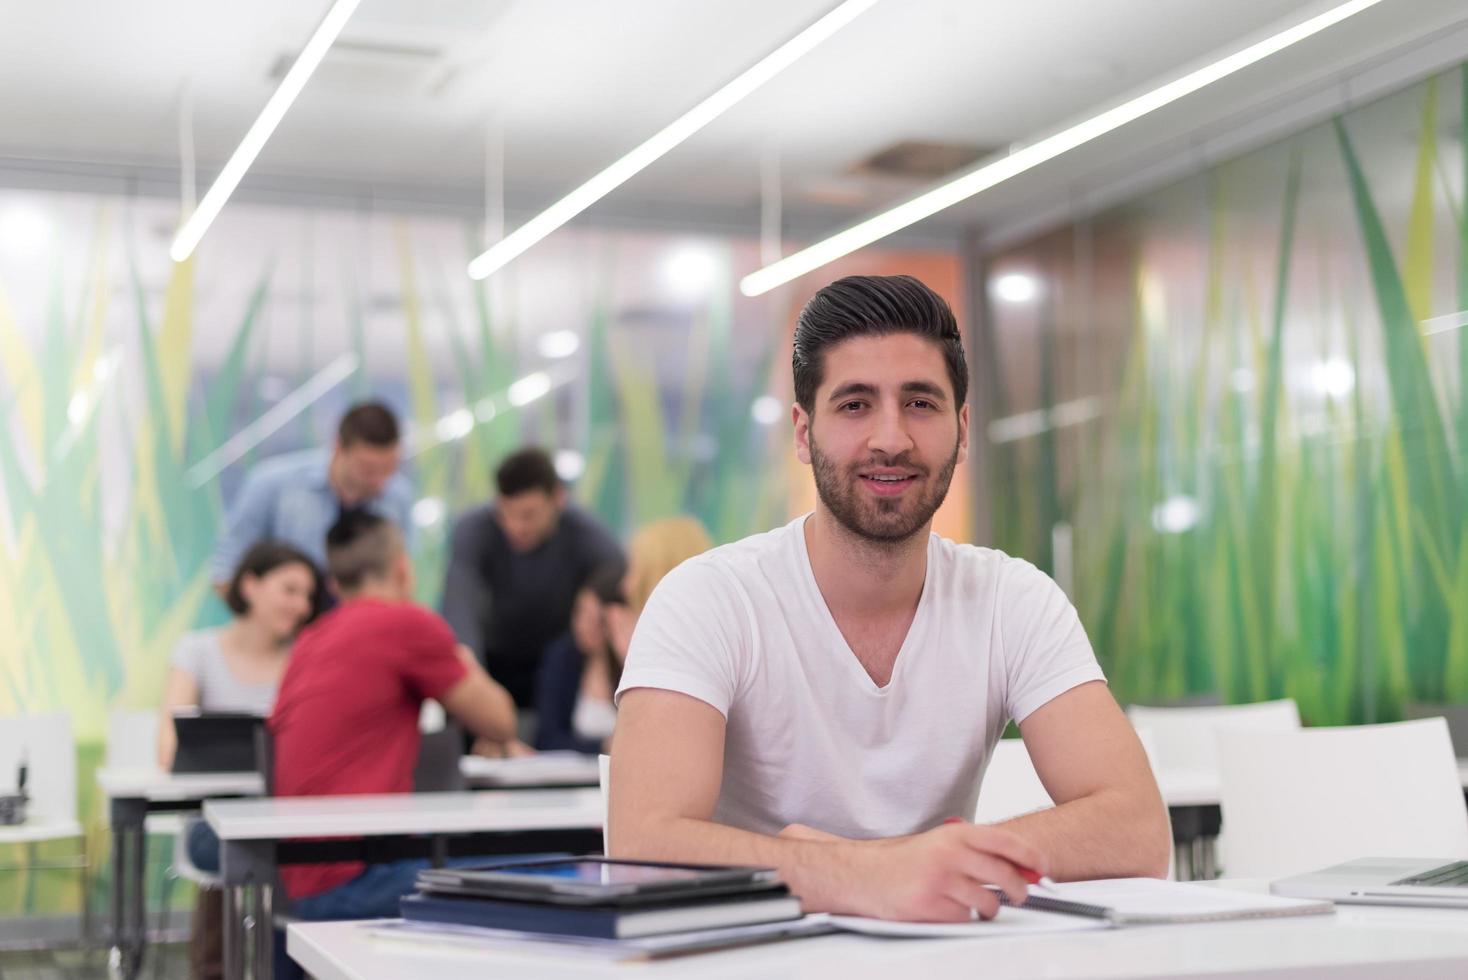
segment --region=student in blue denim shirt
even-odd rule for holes
[[[343,514],[361,510],[387,518],[407,534],[411,526],[412,489],[405,477],[398,473],[401,457],[398,421],[391,410],[377,401],[355,404],[341,419],[332,450],[310,450],[279,456],[260,463],[247,476],[229,512],[226,527],[215,549],[212,578],[221,594],[239,560],[251,545],[264,538],[292,543],[324,568],[326,532]]]

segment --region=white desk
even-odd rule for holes
[[[288,953],[318,980],[383,980],[431,975],[436,980],[475,980],[532,977],[538,980],[590,980],[608,977],[691,980],[730,980],[735,977],[795,980],[888,980],[895,976],[961,980],[1047,977],[1056,980],[1087,978],[1236,977],[1311,980],[1324,976],[1354,978],[1390,976],[1395,980],[1468,977],[1468,930],[1464,912],[1341,906],[1335,915],[1180,926],[1163,926],[975,940],[881,939],[850,935],[835,935],[692,956],[649,964],[588,962],[505,952],[474,951],[374,938],[353,922],[291,924],[288,931]]]
[[[251,892],[248,910],[255,925],[252,954],[255,978],[271,977],[272,893],[279,864],[339,860],[390,860],[413,856],[447,856],[449,838],[454,838],[454,850],[466,854],[506,854],[557,851],[599,851],[602,822],[601,792],[595,789],[553,789],[291,798],[207,802],[203,816],[221,840],[221,872],[225,889],[225,977],[240,980],[246,973],[245,912],[244,889]]]
[[[110,962],[113,973],[130,980],[138,975],[146,949],[144,881],[146,861],[146,821],[149,813],[197,811],[206,798],[256,796],[263,792],[263,778],[256,772],[193,774],[171,774],[155,768],[104,767],[96,772],[96,779],[108,802],[108,814],[112,837],[113,878],[110,899],[112,939]]]

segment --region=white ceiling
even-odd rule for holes
[[[491,118],[504,134],[507,192],[512,211],[540,207],[610,162],[832,6],[833,0],[367,0],[258,161],[254,180],[325,188],[335,183],[386,185],[469,204],[482,194],[486,128]],[[851,176],[852,165],[889,144],[910,138],[999,148],[1052,128],[1253,37],[1333,4],[1292,0],[885,0],[740,106],[614,193],[603,208],[620,215],[719,214],[752,219],[758,212],[761,155],[778,152],[789,225],[817,229],[848,220],[922,186]],[[305,42],[326,7],[326,0],[133,0],[127,3],[9,0],[0,37],[0,161],[74,162],[168,174],[178,161],[179,106],[188,91],[200,171],[206,176],[225,159],[274,88],[270,70]],[[937,230],[1008,218],[1095,172],[1123,165],[1150,147],[1468,19],[1463,0],[1387,0],[1363,15],[1005,189],[931,220]]]

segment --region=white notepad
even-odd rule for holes
[[[842,929],[876,935],[948,937],[982,937],[1151,924],[1178,924],[1331,913],[1335,906],[1327,901],[1294,899],[1149,878],[1127,878],[1064,883],[1043,890],[1033,889],[1024,907],[1003,906],[995,920],[953,923],[925,923],[897,922],[849,916],[829,916],[830,923]]]
[[[1335,905],[1328,901],[1283,898],[1272,895],[1235,891],[1224,888],[1150,878],[1122,878],[1062,883],[1044,890],[1044,894],[1033,891],[1024,908],[1102,919],[1116,925],[1191,923],[1332,913]]]

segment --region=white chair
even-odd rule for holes
[[[609,840],[609,808],[610,756],[606,754],[598,754],[599,782],[602,802],[603,832],[603,855],[610,855]]]
[[[82,928],[83,939],[90,937],[89,864],[86,838],[77,816],[76,779],[76,754],[68,715],[54,714],[0,717],[0,786],[13,793],[17,783],[19,765],[26,765],[26,792],[29,797],[25,823],[13,826],[0,826],[0,845],[21,845],[25,848],[26,861],[21,867],[31,871],[23,906],[28,909],[32,903],[33,874],[38,870],[74,870],[80,872]],[[75,858],[37,860],[35,850],[37,843],[75,839],[80,847]]]
[[[159,715],[156,710],[114,709],[109,712],[104,765],[110,769],[127,769],[154,770],[158,768],[158,737]],[[178,835],[183,827],[183,818],[176,814],[166,813],[153,813],[145,818],[146,833],[160,835]]]
[[[1028,813],[1053,807],[1053,801],[1041,782],[1022,739],[1002,739],[995,745],[982,780],[975,819],[976,823],[993,824]]]
[[[1126,711],[1134,727],[1152,732],[1155,742],[1154,768],[1163,784],[1182,784],[1216,787],[1219,779],[1217,741],[1220,732],[1233,731],[1293,732],[1301,728],[1298,708],[1293,698],[1235,705],[1156,707],[1132,705]],[[1186,878],[1213,878],[1219,865],[1233,871],[1230,862],[1230,822],[1225,818],[1220,826],[1215,815],[1199,808],[1183,814],[1181,823],[1173,829],[1182,833],[1184,839],[1176,842],[1174,861]]]
[[[1218,735],[1222,805],[1229,834],[1226,873],[1232,877],[1277,877],[1314,870],[1360,857],[1468,858],[1468,813],[1446,722],[1438,718],[1389,724],[1267,733],[1225,732]]]
[[[1215,773],[1219,767],[1216,743],[1217,732],[1237,730],[1262,731],[1296,731],[1301,727],[1298,708],[1293,698],[1273,701],[1234,705],[1190,707],[1155,707],[1136,705],[1128,706],[1127,715],[1136,729],[1151,731],[1155,745],[1154,764],[1160,772]]]

